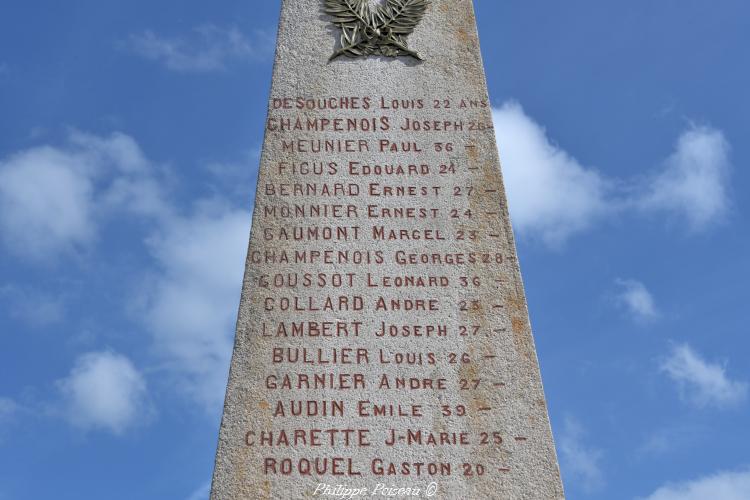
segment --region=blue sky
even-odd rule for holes
[[[0,499],[206,499],[235,321],[269,87],[278,2],[127,2],[5,1],[0,27]],[[571,499],[750,499],[750,342],[747,321],[750,269],[748,228],[750,72],[745,62],[750,41],[750,7],[741,1],[525,2],[477,0],[479,29],[510,203],[542,371],[566,489]]]

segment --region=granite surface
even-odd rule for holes
[[[283,0],[272,86],[246,270],[211,494],[211,500],[391,497],[400,498],[557,500],[564,498],[503,184],[471,0],[433,0],[415,31],[405,40],[425,61],[409,57],[340,58],[327,62],[340,43],[340,30],[323,11],[323,0]]]

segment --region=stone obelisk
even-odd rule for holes
[[[500,169],[489,101],[471,0],[283,0],[274,70],[243,291],[211,493],[211,500],[403,497],[451,499],[555,500],[564,498]]]

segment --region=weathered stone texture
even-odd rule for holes
[[[376,57],[328,61],[340,34],[323,12],[321,0],[283,0],[266,134],[262,156],[251,238],[211,495],[212,500],[312,498],[320,483],[373,490],[378,483],[424,489],[436,482],[438,499],[556,500],[564,498],[504,191],[471,0],[434,0],[407,43],[426,59]],[[339,433],[334,447],[324,437],[322,446],[258,446],[261,432],[308,432],[312,429],[366,429],[369,447],[355,441],[347,446]],[[267,378],[325,373],[363,375],[365,388],[301,390],[267,388]],[[311,99],[357,97],[370,99],[370,109],[276,109],[286,98],[296,105],[297,97]],[[372,473],[373,459],[388,464],[450,464],[450,475],[406,474],[380,476]],[[302,322],[328,322],[349,332],[327,337],[276,337],[279,326]],[[266,460],[298,462],[316,458],[329,460],[328,475],[274,474]],[[403,437],[408,429],[468,440],[469,444],[409,445],[403,439],[390,446],[386,441],[392,430]],[[290,401],[343,402],[344,416],[289,416]],[[421,325],[445,330],[445,335],[378,337],[382,322],[392,325]],[[367,417],[358,415],[359,401],[400,406],[411,415],[420,404],[419,416]],[[361,173],[364,165],[427,166],[416,175],[353,175],[349,162]],[[382,375],[432,381],[447,388],[409,389],[379,388]],[[297,145],[319,140],[350,141],[355,152],[298,152]],[[379,299],[423,300],[428,311],[376,310]],[[307,348],[311,362],[274,362],[274,348]],[[278,130],[281,123],[319,119],[324,131]],[[401,130],[407,120],[443,124],[449,130]],[[326,358],[347,353],[357,362],[318,364],[318,348]],[[424,280],[426,286],[383,286],[402,277]],[[381,139],[397,145],[410,144],[411,151],[381,152]],[[323,164],[323,175],[300,173],[300,164]],[[310,216],[311,205],[329,205],[329,216]],[[341,458],[344,475],[330,475],[333,457]],[[381,226],[394,236],[384,240],[372,228]],[[307,216],[283,216],[298,205]],[[306,311],[283,310],[288,299]],[[350,127],[348,119],[359,120],[356,131],[335,130]],[[401,195],[388,196],[389,188],[406,188]],[[362,130],[362,120],[369,120],[377,130]],[[304,239],[294,240],[294,228],[302,228]],[[308,310],[325,307],[328,298],[334,310]],[[285,149],[285,141],[295,141],[295,148]],[[292,261],[278,262],[285,251]],[[317,283],[305,283],[305,272]],[[295,262],[295,256],[305,256],[306,262]],[[342,284],[329,282],[340,274]],[[335,195],[321,193],[326,185]],[[410,219],[406,207],[417,210]],[[305,231],[317,227],[319,235]],[[305,193],[314,186],[318,194]]]

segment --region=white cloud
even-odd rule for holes
[[[261,150],[259,146],[243,153],[237,161],[231,162],[214,162],[207,164],[206,169],[211,175],[215,194],[216,193],[224,198],[245,202],[253,191],[257,179]]]
[[[19,408],[18,406],[12,399],[0,397],[0,423],[6,421],[16,413]]]
[[[108,137],[102,137],[75,130],[69,134],[69,141],[79,148],[79,153],[88,159],[88,163],[96,165],[111,165],[118,171],[128,172],[146,171],[149,167],[149,163],[135,140],[124,134],[116,132]]]
[[[0,162],[0,223],[5,244],[20,254],[38,258],[50,252],[69,250],[88,243],[95,234],[92,207],[94,186],[77,153],[69,153],[48,147],[42,147],[24,152]]]
[[[256,32],[253,37],[249,37],[234,27],[224,28],[213,25],[207,25],[194,29],[192,37],[162,37],[150,31],[135,35],[131,35],[126,45],[129,49],[147,59],[162,63],[170,70],[182,72],[207,72],[225,69],[230,61],[250,61],[264,59],[271,51],[273,45],[271,36],[263,32]]]
[[[130,136],[117,132],[107,137],[101,137],[76,131],[70,135],[70,142],[85,152],[95,174],[99,179],[97,193],[97,211],[111,209],[122,209],[137,215],[163,218],[171,216],[171,207],[166,203],[157,175],[161,173],[157,167],[146,158],[137,142]]]
[[[602,451],[584,444],[585,433],[580,423],[567,416],[563,430],[558,442],[562,467],[564,471],[563,477],[580,482],[582,488],[588,492],[593,492],[601,489],[604,485],[604,477],[601,467]]]
[[[608,197],[608,183],[597,171],[583,167],[576,159],[550,141],[542,127],[527,116],[517,102],[506,102],[503,106],[492,111],[511,214],[514,225],[521,235],[538,236],[549,245],[559,245],[572,235],[588,228],[610,210],[611,201]]]
[[[729,159],[730,145],[721,131],[707,127],[694,127],[681,134],[674,152],[665,163],[664,170],[653,178],[638,204],[642,209],[652,211],[663,211],[684,217],[693,230],[704,229],[708,224],[719,221],[725,216],[729,208],[729,183],[731,168]]]
[[[207,408],[212,410],[221,406],[225,390],[245,261],[250,223],[249,212],[232,209],[220,203],[205,202],[199,204],[193,217],[176,219],[150,240],[149,246],[161,269],[146,307],[145,319],[153,337],[156,351],[166,362],[169,369],[180,378],[182,388]]]
[[[678,384],[682,397],[699,407],[713,406],[722,408],[739,404],[746,400],[748,391],[748,382],[731,380],[727,375],[725,366],[710,363],[706,361],[687,344],[681,344],[674,347],[669,357],[662,362],[660,367],[672,380]]]
[[[210,492],[210,488],[211,482],[207,482],[202,485],[188,497],[187,496],[187,500],[208,500]]]
[[[250,220],[248,211],[237,210],[219,201],[204,201],[196,204],[192,216],[181,216],[164,198],[160,182],[162,172],[144,154],[136,142],[126,135],[117,133],[104,137],[72,131],[63,147],[42,146],[24,151],[0,161],[0,237],[9,249],[24,257],[42,259],[90,248],[102,224],[117,216],[120,223],[128,223],[124,215],[148,217],[155,229],[145,245],[159,267],[151,289],[141,301],[146,303],[143,320],[152,338],[154,350],[179,385],[208,408],[220,407],[225,387],[244,266]],[[96,403],[97,399],[86,399],[85,383],[94,383],[87,375],[109,367],[121,370],[111,376],[128,377],[124,358],[105,355],[82,357],[70,378],[61,385],[66,395],[70,419],[83,427],[100,427],[119,432],[130,425],[126,411],[119,421]],[[0,286],[0,295],[14,317],[42,326],[63,320],[64,298],[49,296],[13,285]],[[130,393],[113,393],[113,402],[127,406],[127,398],[138,400],[140,393],[137,376],[129,387]]]
[[[4,440],[9,434],[10,424],[14,421],[17,414],[21,411],[21,407],[12,399],[0,397],[0,445],[2,445]],[[2,498],[1,494],[0,498]]]
[[[656,319],[659,314],[652,295],[643,283],[635,280],[628,280],[618,279],[616,282],[620,289],[617,299],[622,305],[626,307],[636,320],[644,321]]]
[[[147,389],[144,377],[126,357],[112,352],[96,352],[83,355],[77,359],[74,367],[68,377],[57,383],[63,399],[65,416],[72,424],[85,430],[94,429],[108,430],[116,434],[121,434],[128,429],[146,421],[152,416],[150,407],[147,400]]]
[[[604,218],[619,215],[629,208],[644,214],[657,213],[673,214],[684,218],[693,231],[704,230],[725,216],[730,206],[729,183],[732,168],[729,157],[730,145],[721,131],[707,127],[692,127],[682,133],[672,155],[662,162],[662,167],[646,182],[639,181],[637,177],[622,181],[617,181],[583,165],[570,154],[549,139],[544,128],[527,115],[517,102],[509,101],[492,111],[510,210],[514,226],[520,236],[538,238],[548,245],[557,247],[571,237],[590,228]]]
[[[160,216],[168,209],[162,201],[152,165],[146,160],[136,142],[126,134],[114,133],[106,138],[75,131],[70,133],[64,147],[41,146],[25,150],[0,160],[0,227],[3,242],[7,248],[22,257],[40,260],[86,248],[96,238],[99,221],[111,210],[124,210],[143,215]]]
[[[747,500],[750,496],[750,469],[736,472],[723,472],[696,480],[682,483],[669,484],[660,488],[643,500]]]

